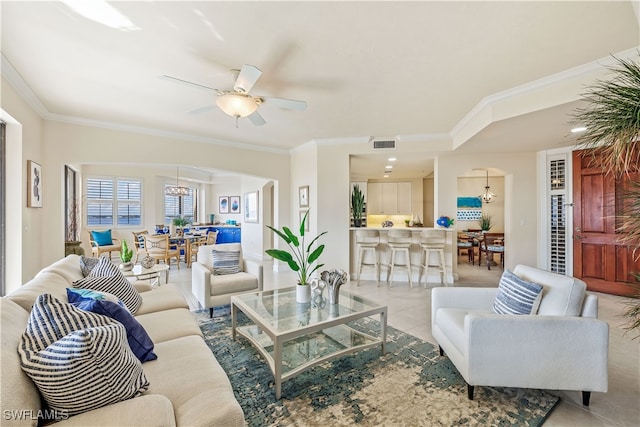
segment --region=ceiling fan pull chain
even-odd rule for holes
[[[236,121],[236,128],[239,128],[238,124],[239,120],[239,116],[236,115],[235,117]]]

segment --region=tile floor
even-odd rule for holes
[[[619,426],[640,427],[640,339],[632,340],[630,334],[624,335],[622,312],[624,308],[624,298],[599,293],[599,318],[608,322],[610,327],[609,370],[609,391],[605,393],[592,393],[590,408],[584,408],[581,404],[581,392],[556,392],[561,398],[561,402],[553,411],[544,425],[566,427]],[[389,325],[435,344],[430,328],[430,304],[431,288],[416,287],[410,288],[407,283],[395,282],[392,288],[382,284],[378,287],[375,281],[362,281],[359,287],[354,282],[344,285],[344,289],[380,301],[385,301],[389,309],[388,321]],[[488,271],[486,267],[470,266],[462,256],[459,261],[459,279],[454,286],[497,286],[502,270],[498,268]],[[168,282],[178,284],[183,291],[193,309],[198,308],[198,302],[191,293],[191,270],[182,265],[179,271],[172,265]],[[265,290],[290,286],[295,280],[295,275],[291,272],[273,272],[269,263],[265,268]]]

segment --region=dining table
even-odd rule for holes
[[[185,233],[183,234],[170,235],[169,238],[170,243],[175,244],[177,248],[183,248],[184,254],[184,260],[187,265],[187,267],[191,267],[192,247],[193,242],[197,241],[201,239],[206,238],[206,234],[192,233]]]

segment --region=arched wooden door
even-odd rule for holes
[[[573,244],[574,258],[573,274],[587,283],[589,290],[619,295],[629,295],[633,290],[628,284],[636,281],[631,272],[640,273],[640,259],[636,259],[631,248],[618,242],[616,215],[622,211],[623,191],[630,181],[640,179],[640,174],[636,172],[616,181],[612,176],[603,174],[601,170],[589,167],[591,156],[582,156],[583,151],[574,151],[573,156],[573,200],[574,204],[573,215]]]

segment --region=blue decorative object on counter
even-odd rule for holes
[[[437,224],[438,225],[445,228],[449,228],[454,222],[454,220],[449,218],[448,216],[440,216],[437,220],[436,222]]]

